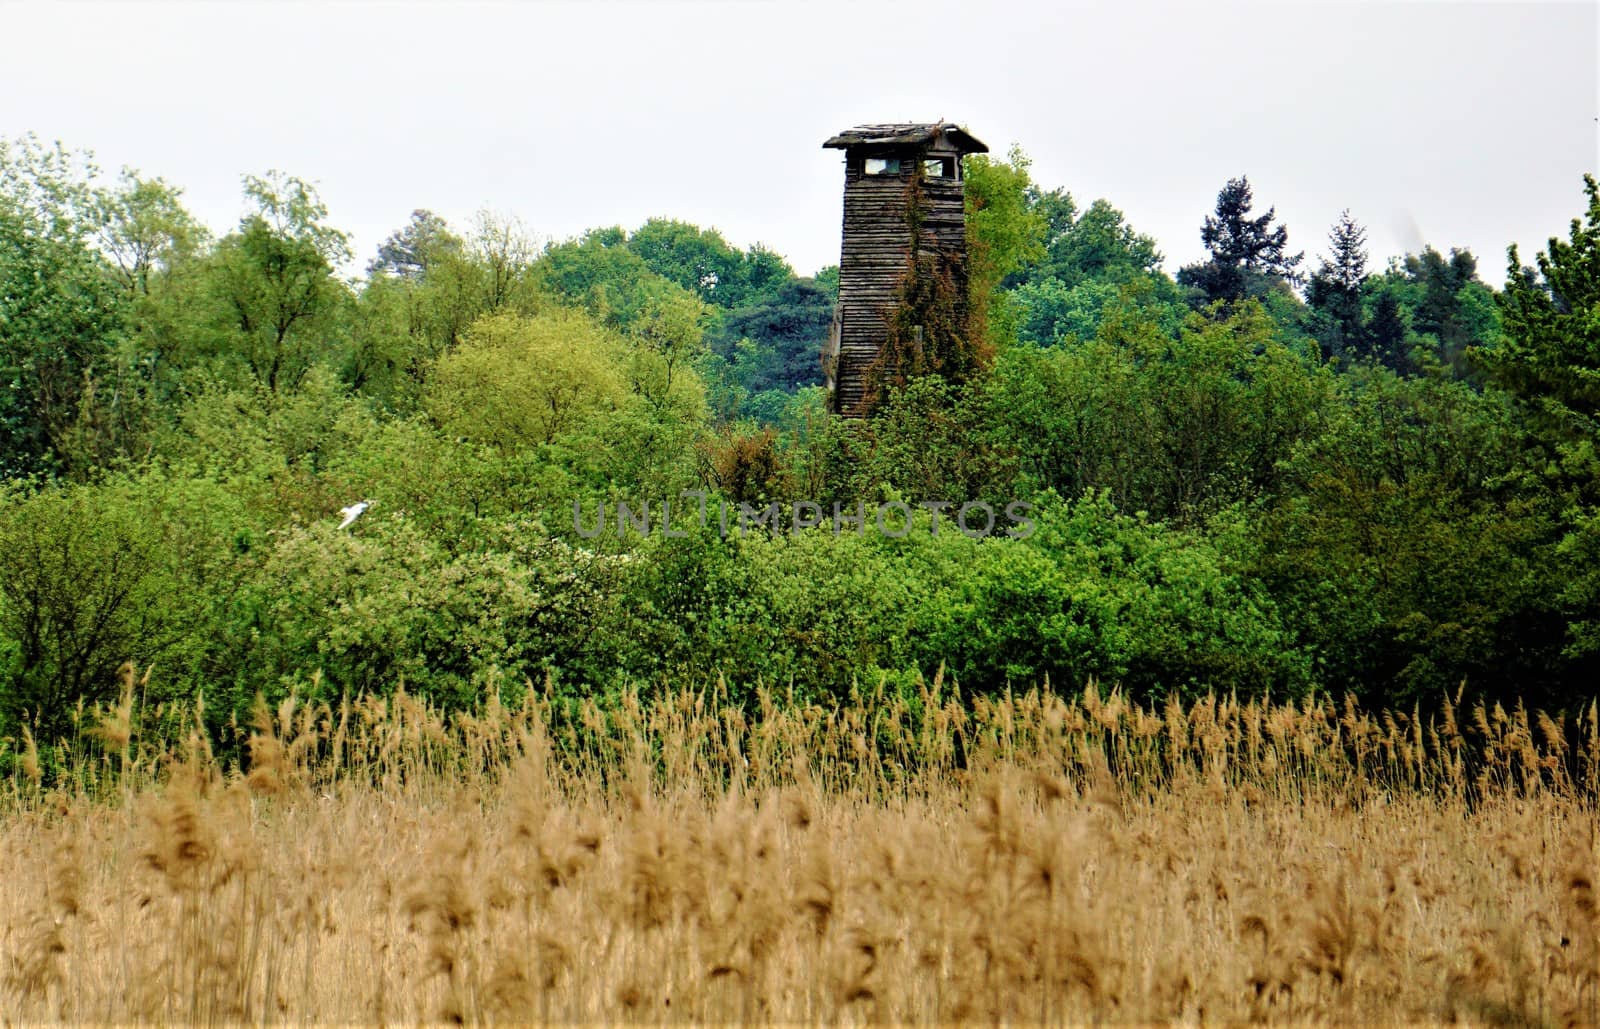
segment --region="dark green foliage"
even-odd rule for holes
[[[805,386],[822,384],[820,353],[833,316],[834,301],[827,291],[813,281],[790,278],[774,291],[754,294],[745,303],[726,312],[709,336],[713,352],[733,365],[740,387],[752,394],[768,390],[791,392]]]
[[[1468,251],[1452,249],[1448,258],[1428,246],[1422,252],[1392,263],[1386,272],[1368,277],[1362,292],[1363,310],[1367,316],[1364,335],[1354,358],[1374,361],[1403,375],[1433,372],[1471,380],[1478,376],[1470,355],[1474,349],[1494,346],[1499,334],[1499,322],[1492,291],[1476,278],[1476,261]],[[1313,306],[1329,295],[1313,288]],[[1336,293],[1330,299],[1335,306],[1342,301]],[[1324,302],[1323,314],[1333,313]]]
[[[1381,688],[1386,699],[1399,703],[1431,700],[1467,681],[1475,690],[1560,703],[1562,683],[1574,681],[1581,669],[1562,658],[1560,603],[1548,587],[1553,555],[1540,545],[1548,535],[1552,511],[1535,499],[1521,499],[1507,481],[1522,456],[1514,415],[1503,395],[1484,395],[1462,384],[1423,378],[1403,379],[1375,368],[1349,379],[1348,401],[1314,445],[1299,449],[1285,469],[1292,484],[1260,521],[1264,537],[1259,573],[1317,658],[1320,674],[1330,687],[1364,694]]]
[[[1203,243],[1212,256],[1208,262],[1184,267],[1178,274],[1178,283],[1196,290],[1200,304],[1260,297],[1282,284],[1295,285],[1301,280],[1297,268],[1304,255],[1287,253],[1287,228],[1273,225],[1275,208],[1258,217],[1250,218],[1254,198],[1247,177],[1231,179],[1218,194],[1215,214],[1206,218],[1201,233]]]
[[[1559,422],[1568,420],[1572,432],[1593,432],[1595,418],[1600,416],[1600,235],[1600,185],[1592,175],[1584,177],[1588,207],[1583,220],[1573,219],[1568,239],[1550,238],[1547,249],[1536,256],[1537,271],[1520,266],[1516,245],[1508,248],[1509,268],[1505,291],[1496,298],[1502,317],[1503,349],[1489,358],[1496,379],[1519,396],[1544,409]]]
[[[1562,504],[1561,538],[1557,546],[1566,584],[1559,594],[1569,611],[1569,654],[1595,662],[1600,656],[1600,534],[1600,185],[1593,176],[1585,176],[1587,207],[1583,219],[1572,219],[1567,240],[1554,237],[1536,258],[1537,270],[1521,267],[1516,246],[1510,247],[1507,289],[1497,297],[1504,335],[1500,346],[1483,355],[1491,376],[1515,395],[1527,413],[1542,462],[1531,470]]]
[[[1458,375],[1464,376],[1468,370],[1466,359],[1468,348],[1488,343],[1494,328],[1494,310],[1490,292],[1477,280],[1476,261],[1468,251],[1452,248],[1448,260],[1430,247],[1418,255],[1408,255],[1405,261],[1405,274],[1422,289],[1412,315],[1412,331],[1431,339],[1432,356]]]
[[[1315,330],[1325,354],[1344,361],[1370,359],[1375,351],[1363,312],[1362,293],[1368,277],[1366,269],[1365,229],[1352,219],[1346,209],[1329,233],[1330,252],[1310,279],[1307,302],[1315,313]]]
[[[1372,302],[1372,316],[1365,326],[1367,347],[1366,354],[1375,362],[1400,374],[1412,374],[1419,370],[1410,348],[1410,328],[1404,316],[1399,300],[1392,291],[1378,289]]]
[[[1004,438],[1017,441],[1021,467],[1031,482],[1076,494],[1088,490],[1106,489],[1122,509],[1146,511],[1157,517],[1192,521],[1236,502],[1268,495],[1278,486],[1280,463],[1297,445],[1316,436],[1333,398],[1332,378],[1289,348],[1259,305],[1250,302],[1224,321],[1193,320],[1174,338],[1139,308],[1123,308],[1089,343],[1047,351],[1018,347],[1007,353],[989,388]]]

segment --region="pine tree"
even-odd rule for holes
[[[1500,310],[1504,342],[1484,355],[1491,376],[1527,404],[1536,436],[1552,459],[1543,465],[1545,479],[1564,510],[1564,534],[1557,548],[1570,577],[1557,594],[1568,610],[1568,654],[1587,656],[1592,664],[1600,653],[1600,184],[1593,175],[1584,176],[1588,208],[1583,219],[1572,219],[1568,241],[1552,237],[1545,252],[1536,255],[1536,270],[1521,266],[1516,245],[1510,246],[1507,288],[1495,298]]]
[[[1256,219],[1249,217],[1253,204],[1252,190],[1245,176],[1229,181],[1218,194],[1215,215],[1206,217],[1201,234],[1203,243],[1211,254],[1209,262],[1184,267],[1178,274],[1178,283],[1200,289],[1207,302],[1218,300],[1235,300],[1264,293],[1281,280],[1297,286],[1303,280],[1297,268],[1305,254],[1287,255],[1287,228],[1281,225],[1273,226],[1275,207]]]
[[[1366,268],[1368,257],[1365,247],[1366,230],[1351,217],[1347,208],[1329,232],[1331,252],[1311,278],[1308,301],[1319,318],[1318,336],[1329,353],[1345,359],[1368,356],[1371,352],[1362,311],[1362,291],[1367,279]]]
[[[1592,175],[1585,175],[1585,189],[1589,199],[1585,220],[1572,219],[1568,242],[1551,237],[1547,250],[1536,256],[1537,272],[1521,267],[1516,245],[1508,249],[1509,267],[1506,289],[1496,297],[1502,318],[1504,345],[1487,359],[1499,383],[1540,408],[1562,427],[1563,434],[1593,435],[1600,431],[1600,186]]]
[[[1331,253],[1323,262],[1318,274],[1346,292],[1359,292],[1367,277],[1366,229],[1351,217],[1349,210],[1341,211],[1340,220],[1331,228],[1329,236]]]

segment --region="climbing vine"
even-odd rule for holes
[[[936,375],[958,386],[982,374],[992,361],[993,351],[983,330],[982,305],[974,305],[969,294],[968,258],[964,249],[942,245],[931,232],[926,231],[927,205],[921,168],[908,182],[905,209],[911,244],[905,271],[896,290],[895,302],[886,316],[886,341],[866,371],[862,413],[876,408],[891,391],[923,376]]]

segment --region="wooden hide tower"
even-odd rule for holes
[[[933,254],[938,261],[964,263],[966,247],[962,159],[968,153],[987,153],[986,145],[955,124],[939,122],[859,125],[828,139],[822,146],[845,151],[845,187],[838,304],[823,358],[830,410],[850,417],[869,414],[868,375],[886,344],[899,290],[911,264],[914,241],[921,254]]]

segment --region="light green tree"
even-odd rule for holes
[[[626,357],[622,341],[581,313],[557,309],[532,317],[507,313],[487,316],[470,327],[460,346],[442,357],[433,369],[424,393],[425,407],[447,434],[507,449],[549,443],[591,419],[620,407],[627,396]]]
[[[704,324],[709,315],[708,309],[691,295],[677,290],[655,290],[649,295],[629,337],[634,344],[629,364],[632,387],[656,413],[698,418],[704,413],[704,389],[693,369],[694,363],[705,355]]]
[[[1012,148],[1005,162],[978,155],[967,157],[964,166],[968,250],[968,283],[970,308],[973,325],[987,326],[989,344],[997,347],[1016,338],[1015,318],[1008,301],[1001,293],[1001,285],[1009,276],[1045,256],[1046,218],[1028,202],[1030,160],[1018,146]]]

